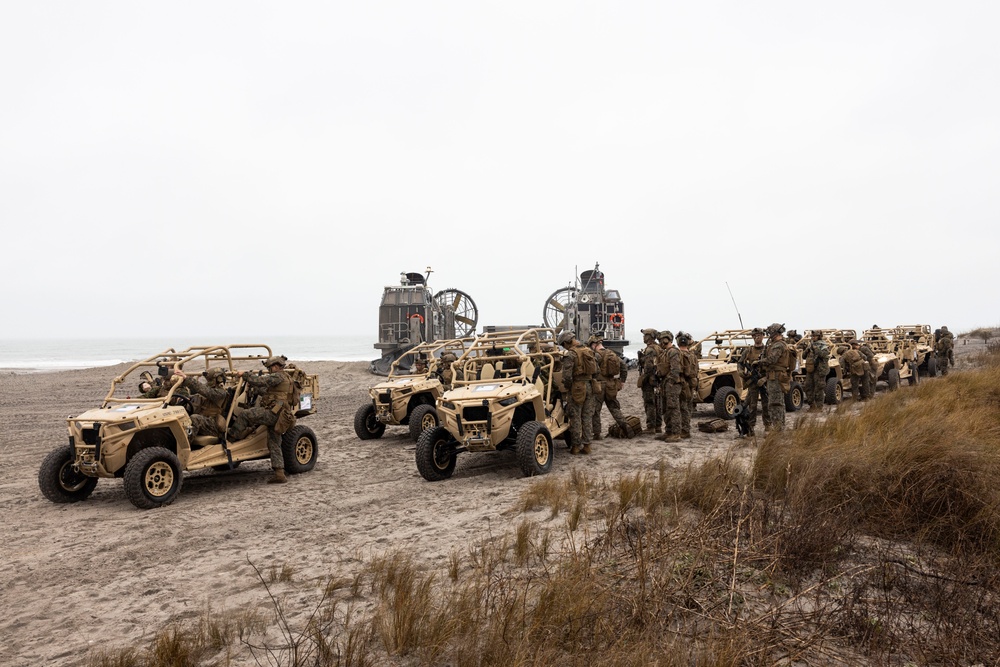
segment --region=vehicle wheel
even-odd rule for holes
[[[82,501],[89,497],[98,483],[98,478],[84,475],[73,467],[75,460],[73,448],[68,444],[56,448],[46,456],[41,465],[38,475],[38,481],[41,492],[49,500],[56,503],[70,503]]]
[[[935,357],[930,357],[927,361],[926,368],[927,366],[927,373],[928,377],[935,377],[937,370],[937,365]]]
[[[842,381],[835,377],[832,377],[827,380],[825,392],[825,403],[834,405],[838,404],[842,401],[843,395],[843,385]]]
[[[455,469],[457,457],[454,440],[446,428],[438,426],[424,431],[417,440],[416,451],[416,464],[421,475],[428,481],[440,481],[451,477]]]
[[[735,388],[727,386],[716,391],[714,399],[714,409],[717,417],[723,419],[735,419],[736,415],[736,408],[740,402],[738,394]]]
[[[386,428],[385,424],[376,421],[374,404],[369,403],[359,407],[355,414],[354,421],[354,427],[357,435],[361,440],[376,439],[382,437]]]
[[[794,380],[790,385],[790,388],[785,397],[785,403],[786,411],[792,412],[799,411],[803,405],[804,395],[802,384]]]
[[[412,440],[416,441],[424,430],[435,427],[439,425],[436,409],[435,405],[421,404],[413,409],[409,418],[409,424],[410,436]]]
[[[918,368],[915,364],[911,363],[910,366],[911,375],[908,379],[908,384],[911,386],[919,384],[919,372]]]
[[[894,391],[899,388],[900,380],[900,374],[898,368],[891,368],[887,373],[887,383],[889,391]]]
[[[126,465],[123,479],[125,495],[133,505],[140,509],[151,509],[168,504],[174,500],[182,487],[182,472],[180,462],[174,453],[162,447],[153,447],[139,450]]]
[[[316,463],[318,456],[318,449],[316,436],[312,429],[306,426],[297,425],[283,434],[281,446],[286,473],[297,474],[312,470]]]
[[[541,422],[535,421],[526,422],[519,430],[516,441],[516,452],[518,464],[525,476],[532,476],[545,474],[550,471],[552,464],[552,441],[549,431]]]

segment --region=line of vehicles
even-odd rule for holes
[[[874,353],[877,365],[875,371],[876,379],[891,390],[897,389],[902,381],[916,385],[921,375],[933,377],[937,372],[934,350],[934,338],[929,324],[901,325],[888,329],[874,327],[864,331],[860,338],[854,329],[819,329],[830,350],[831,356],[825,391],[826,404],[837,404],[852,387],[850,374],[844,374],[839,358],[850,348],[849,342],[854,339],[867,343]],[[718,418],[733,419],[748,390],[743,381],[744,373],[741,362],[747,348],[753,345],[751,329],[716,331],[699,342],[705,353],[700,360],[699,387],[695,401],[712,405]],[[805,366],[802,346],[791,344],[797,358],[790,389],[786,396],[786,410],[798,411],[804,403]],[[809,341],[813,330],[804,330],[803,340]]]
[[[358,407],[354,423],[356,434],[364,440],[382,437],[388,426],[406,426],[416,444],[416,461],[419,472],[428,481],[439,481],[452,476],[459,453],[507,450],[515,452],[519,467],[526,476],[543,474],[551,468],[553,440],[571,437],[560,397],[561,353],[555,344],[557,329],[544,327],[504,331],[488,331],[476,337],[417,344],[392,364],[388,379],[371,387],[369,401]],[[694,401],[711,405],[717,417],[734,420],[748,392],[742,360],[753,341],[751,329],[717,331],[699,342],[704,353],[699,364],[699,385]],[[902,380],[915,385],[921,373],[936,374],[930,325],[903,325],[888,329],[866,329],[861,339],[873,349],[877,364],[875,375],[890,391],[897,388]],[[826,403],[837,404],[850,389],[851,377],[843,373],[839,360],[858,333],[849,329],[822,329],[822,336],[832,350],[825,390]],[[796,412],[805,404],[803,348],[792,344],[797,360],[785,409]]]

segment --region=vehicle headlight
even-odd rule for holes
[[[455,404],[451,402],[447,401],[442,401],[441,406],[442,408],[453,411],[455,410]]]

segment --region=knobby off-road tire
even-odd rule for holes
[[[450,433],[446,428],[438,426],[424,431],[417,440],[415,457],[417,466],[421,476],[428,481],[441,481],[451,477],[456,466],[457,454],[455,450],[455,442]]]
[[[98,478],[84,475],[73,468],[74,454],[72,447],[67,444],[55,449],[46,456],[39,469],[38,478],[39,487],[42,493],[46,498],[55,503],[70,503],[82,501],[89,497],[98,483]]]
[[[796,381],[791,382],[789,391],[785,394],[785,403],[786,411],[795,412],[800,410],[804,401],[804,392],[802,384]]]
[[[899,388],[900,380],[900,374],[898,368],[890,368],[887,373],[887,383],[889,391],[894,391]]]
[[[410,436],[413,441],[417,441],[421,433],[428,428],[433,428],[439,426],[439,422],[435,405],[421,404],[414,408],[409,417],[409,430]]]
[[[176,455],[171,451],[161,447],[153,447],[139,450],[126,465],[123,479],[125,494],[129,501],[139,509],[151,509],[168,504],[174,500],[180,491],[182,484],[182,474],[181,465]]]
[[[714,399],[714,409],[715,413],[718,418],[731,420],[736,418],[736,408],[740,403],[738,392],[733,387],[725,386],[716,391]]]
[[[553,455],[552,439],[549,431],[541,422],[531,421],[524,424],[518,431],[516,442],[516,453],[518,464],[525,476],[532,476],[546,474],[551,470]]]
[[[927,366],[927,373],[928,377],[935,377],[937,373],[937,365],[935,357],[931,356],[927,361],[926,368]]]
[[[312,470],[316,463],[318,456],[318,449],[316,436],[312,429],[307,426],[297,425],[282,435],[282,456],[286,472],[290,474],[298,474]]]
[[[355,432],[360,439],[364,440],[381,438],[385,431],[386,427],[384,423],[376,421],[374,404],[368,403],[359,407],[355,414],[354,421]]]
[[[911,363],[910,366],[911,376],[907,379],[909,385],[912,386],[919,384],[919,371],[917,365]]]
[[[842,381],[835,377],[832,377],[827,380],[825,391],[825,402],[828,404],[835,405],[841,403],[843,396],[843,385]]]

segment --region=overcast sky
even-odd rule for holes
[[[701,332],[739,326],[727,283],[748,326],[784,321],[789,328],[882,326],[918,322],[960,330],[1000,323],[998,227],[1000,208],[1000,4],[993,2],[468,2],[73,2],[5,2],[0,10],[0,206],[5,250],[0,266],[0,337],[74,337],[371,334],[374,342],[382,286],[398,283],[399,273],[432,267],[431,288],[468,291],[479,307],[480,324],[539,323],[547,296],[596,262],[625,300],[627,333],[636,342],[646,326]]]

